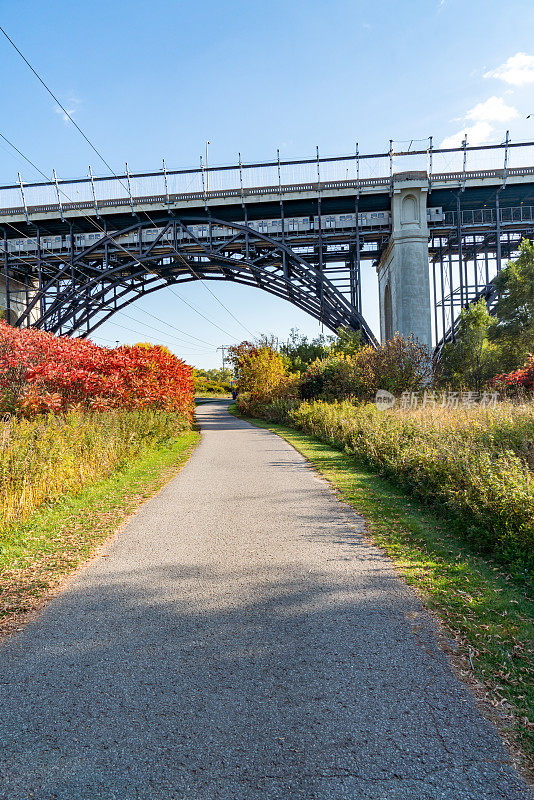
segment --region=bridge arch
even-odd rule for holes
[[[39,284],[32,287],[31,298],[25,310],[17,319],[17,326],[30,325],[54,333],[86,336],[94,331],[114,314],[141,297],[165,287],[199,280],[228,281],[256,287],[288,301],[308,313],[334,332],[344,325],[360,332],[366,342],[376,344],[375,337],[361,314],[331,282],[320,268],[304,258],[281,238],[259,232],[249,225],[217,218],[169,215],[147,221],[141,219],[106,234],[64,260],[39,257]],[[209,235],[200,237],[194,232],[197,225],[209,227]]]

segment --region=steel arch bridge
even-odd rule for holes
[[[438,346],[456,336],[458,314],[477,298],[484,295],[491,309],[495,300],[492,281],[506,259],[516,257],[522,238],[534,239],[534,142],[511,142],[508,135],[501,144],[435,149],[432,145],[396,150],[391,141],[388,153],[360,154],[311,158],[244,163],[170,170],[131,174],[95,177],[90,166],[87,177],[36,182],[0,186],[0,310],[14,326],[32,326],[59,334],[89,335],[111,316],[139,298],[164,287],[199,280],[225,280],[259,288],[294,304],[335,332],[343,325],[362,332],[363,340],[375,345],[375,339],[362,314],[361,263],[377,267],[381,336],[384,340],[388,328]],[[488,154],[502,162],[502,168],[486,165]],[[392,303],[385,306],[386,286]]]
[[[62,251],[51,253],[40,247],[38,234],[36,254],[32,258],[10,254],[10,266],[24,284],[26,296],[25,308],[15,321],[16,326],[30,325],[57,334],[90,334],[114,314],[138,299],[162,288],[198,280],[224,280],[255,287],[287,300],[312,316],[333,332],[344,326],[361,332],[364,341],[376,345],[376,339],[360,312],[327,277],[322,269],[303,257],[283,239],[259,232],[246,224],[210,217],[177,216],[171,213],[139,220],[103,235],[92,244],[80,250],[75,247],[72,229]],[[209,234],[201,239],[191,229],[200,223],[208,226]],[[35,278],[32,284],[28,284],[28,263]]]

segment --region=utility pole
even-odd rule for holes
[[[216,349],[222,351],[222,360],[223,378],[224,380],[224,375],[226,370],[225,366],[226,360],[226,350],[228,350],[228,346],[221,346]]]

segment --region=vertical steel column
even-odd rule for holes
[[[444,277],[444,268],[443,245],[443,240],[440,236],[440,267],[441,289],[441,301],[442,323],[442,338],[445,334],[446,330],[445,298]]]
[[[74,248],[75,242],[74,238],[73,225],[71,222],[69,225],[69,238],[70,260],[70,265],[71,281],[73,296],[75,299],[76,283],[75,279],[74,260]],[[73,312],[73,329],[76,329],[76,323],[77,311],[75,302],[74,301]]]
[[[453,282],[453,276],[452,253],[451,246],[449,240],[449,251],[448,255],[449,265],[449,295],[450,311],[450,321],[451,335],[452,341],[455,341],[454,318],[454,305]]]
[[[318,238],[319,260],[319,269],[321,274],[320,297],[321,308],[320,317],[321,325],[323,325],[324,304],[323,267],[323,255],[322,232],[321,201],[320,172],[319,149],[316,145],[317,167],[317,200],[318,222]]]
[[[360,237],[358,215],[358,214],[357,212],[356,219],[356,241],[355,264],[355,277],[357,290],[356,297],[356,308],[361,314],[362,306],[361,275]]]
[[[11,298],[10,285],[9,262],[8,241],[6,228],[4,230],[4,275],[6,291],[6,302],[7,322],[12,325],[11,314]]]
[[[107,219],[104,219],[104,233],[105,237],[104,250],[104,259],[107,268],[109,265],[109,240],[107,237],[108,230]]]
[[[361,314],[361,274],[360,251],[359,207],[360,186],[359,173],[359,145],[357,142],[355,155],[356,159],[356,187],[355,210],[355,250],[353,259],[351,263],[350,285],[351,303]]]
[[[464,306],[464,293],[463,270],[462,234],[461,215],[461,211],[460,192],[457,195],[457,232],[458,262],[460,285],[460,304],[462,309]],[[452,294],[453,288],[452,281],[450,289]]]
[[[500,203],[499,196],[500,190],[498,190],[496,194],[496,261],[497,273],[501,272],[501,222]]]
[[[29,299],[28,274],[26,272],[25,274],[24,280],[25,286],[25,295],[26,309],[30,303]],[[26,327],[29,328],[30,326],[30,315],[26,315]]]
[[[86,318],[85,322],[86,326],[86,335],[88,335],[90,331],[90,287],[86,283],[85,290],[85,298]]]
[[[473,236],[473,253],[474,269],[475,291],[475,296],[478,297],[478,263],[477,254],[476,237],[476,233]]]
[[[436,276],[436,268],[435,259],[432,260],[433,282],[433,290],[434,312],[434,323],[435,339],[436,343],[439,339],[438,334],[438,326],[437,303]]]
[[[468,266],[469,258],[468,251],[466,251],[463,262],[464,272],[465,301],[466,308],[469,303],[469,289],[468,270]],[[467,238],[466,240],[466,248],[467,246]]]
[[[281,184],[281,176],[280,157],[279,148],[277,148],[277,157],[278,177],[279,193],[280,213],[282,242],[285,246],[285,222],[283,200]],[[289,278],[285,248],[282,252],[282,264],[284,278],[287,282]]]
[[[240,189],[241,197],[241,203],[244,214],[244,222],[247,229],[245,233],[245,254],[247,261],[249,258],[249,243],[248,220],[248,216],[244,198],[243,180],[242,169],[242,163],[240,151],[238,155],[239,163]]]
[[[88,335],[90,330],[90,292],[89,281],[86,279],[84,292],[85,296],[85,317],[86,331],[86,335]],[[132,204],[132,214],[133,212],[133,202]]]
[[[37,260],[38,280],[39,302],[40,315],[42,319],[44,315],[44,301],[43,292],[42,269],[42,257],[41,244],[40,231],[39,227],[36,227]]]

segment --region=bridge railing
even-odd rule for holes
[[[0,210],[7,214],[12,209],[59,207],[59,203],[82,208],[98,205],[144,202],[148,199],[164,202],[170,198],[211,198],[246,195],[251,192],[275,193],[292,188],[314,191],[339,187],[360,188],[387,184],[396,172],[427,172],[430,181],[449,180],[461,182],[473,177],[492,177],[506,169],[507,175],[534,173],[534,142],[455,147],[435,149],[428,140],[426,148],[420,142],[400,143],[405,149],[392,148],[386,153],[344,155],[287,160],[275,160],[252,164],[212,165],[180,170],[161,169],[155,172],[116,175],[111,177],[90,175],[81,179],[26,183],[0,186]]]

